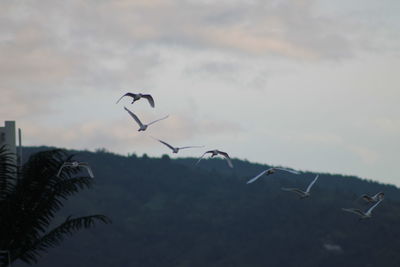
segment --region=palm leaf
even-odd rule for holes
[[[0,200],[4,200],[7,196],[11,194],[14,188],[15,183],[17,176],[17,167],[15,163],[15,155],[8,151],[7,147],[4,145],[0,147]]]
[[[55,175],[64,162],[73,159],[63,150],[57,149],[37,153],[31,156],[18,173],[13,162],[12,154],[6,152],[4,148],[0,148],[0,193],[5,196],[0,202],[1,215],[0,222],[0,249],[10,251],[12,260],[20,259],[28,263],[37,262],[40,252],[50,247],[60,244],[64,237],[80,230],[94,226],[95,222],[111,223],[109,219],[101,214],[73,219],[68,218],[63,224],[51,231],[47,230],[56,213],[63,207],[63,201],[83,189],[90,188],[94,180],[89,177],[72,177],[79,172],[79,168],[65,168],[60,176]]]
[[[106,224],[111,223],[111,220],[107,217],[103,215],[90,215],[92,216],[87,216],[71,219],[71,217],[68,217],[65,222],[60,225],[49,232],[39,239],[33,244],[29,246],[26,250],[20,252],[19,258],[23,261],[30,263],[36,263],[39,255],[39,251],[45,251],[49,248],[59,245],[63,241],[66,236],[70,236],[79,231],[83,229],[87,229],[95,226],[95,224],[100,222]]]

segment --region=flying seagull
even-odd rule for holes
[[[382,198],[365,212],[361,211],[360,209],[348,208],[342,208],[343,212],[344,211],[350,212],[356,214],[360,216],[360,219],[364,219],[369,218],[372,216],[372,210],[384,199]]]
[[[199,159],[196,163],[195,165],[197,165],[207,153],[211,153],[211,157],[213,157],[217,155],[221,155],[226,159],[227,163],[231,169],[232,167],[233,169],[233,165],[229,156],[227,153],[216,149],[214,150],[210,150],[205,152]]]
[[[261,172],[261,173],[251,179],[246,183],[248,184],[253,183],[255,181],[263,175],[265,175],[263,174],[269,175],[273,174],[278,170],[289,172],[295,174],[301,174],[297,171],[292,170],[288,169],[275,167],[274,168],[270,168]]]
[[[147,124],[143,124],[135,114],[125,107],[124,108],[139,125],[141,127],[137,130],[140,131],[145,131],[149,125],[150,126],[152,124],[161,120],[163,120],[169,117],[169,115],[166,116],[157,120],[151,122]]]
[[[144,94],[138,93],[140,94],[129,93],[129,92],[120,97],[116,103],[118,103],[123,97],[128,96],[132,97],[133,99],[131,104],[132,104],[136,101],[142,98],[146,98],[151,106],[154,108],[155,105],[154,100],[150,94]]]
[[[287,191],[293,192],[299,194],[301,199],[306,198],[310,196],[310,190],[313,185],[314,185],[317,180],[319,176],[320,175],[316,175],[316,176],[313,181],[309,184],[306,190],[307,191],[303,191],[297,188],[281,188],[282,190]]]
[[[59,169],[58,174],[57,172],[57,177],[59,177],[61,173],[63,168],[68,167],[75,168],[82,167],[86,168],[88,172],[90,177],[93,178],[94,178],[93,172],[92,171],[88,163],[84,162],[81,162],[73,161],[71,162],[64,162],[60,168]]]
[[[158,141],[171,149],[173,153],[177,153],[180,152],[178,151],[182,149],[193,148],[200,148],[204,146],[190,146],[178,147],[174,147],[167,143],[159,139],[152,137],[154,139]]]
[[[362,195],[361,198],[370,203],[374,203],[384,198],[384,193],[382,192],[380,192],[378,193],[373,196],[369,196],[366,194]]]

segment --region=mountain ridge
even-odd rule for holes
[[[86,191],[70,201],[59,216],[59,221],[71,214],[98,213],[110,216],[113,221],[112,225],[91,230],[87,233],[80,233],[65,242],[42,259],[38,266],[144,266],[200,266],[333,266],[400,266],[400,255],[396,252],[400,244],[400,231],[396,226],[400,219],[400,190],[394,186],[351,177],[323,173],[312,189],[310,199],[299,200],[296,195],[281,191],[281,187],[306,187],[313,178],[315,173],[305,173],[294,175],[281,172],[261,178],[253,184],[246,185],[246,181],[268,166],[233,159],[235,168],[230,170],[222,159],[203,160],[198,166],[193,166],[195,158],[173,159],[166,155],[159,158],[151,158],[146,155],[139,157],[135,155],[124,156],[101,150],[96,152],[68,150],[72,154],[76,153],[76,159],[88,162],[92,167],[96,182],[92,190]],[[372,219],[361,221],[353,214],[343,212],[341,208],[358,207],[365,210],[368,206],[358,199],[362,193],[374,194],[378,191],[385,191],[385,200],[374,210]],[[24,155],[48,148],[44,147],[24,148]]]

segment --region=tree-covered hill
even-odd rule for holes
[[[267,167],[245,161],[234,160],[235,169],[230,170],[222,159],[204,160],[198,166],[194,166],[196,159],[171,159],[167,156],[156,158],[117,155],[103,151],[92,152],[84,151],[69,151],[76,154],[76,159],[89,162],[95,175],[95,186],[71,200],[65,210],[59,217],[60,221],[70,214],[76,216],[93,212],[105,214],[113,220],[113,225],[100,226],[93,230],[72,237],[43,257],[38,266],[48,267],[87,266],[187,267],[222,266],[232,267],[239,266],[285,266],[289,267],[316,266],[334,267],[339,266],[400,266],[400,228],[400,190],[393,186],[381,184],[352,177],[328,174],[322,174],[312,190],[310,198],[301,200],[294,194],[282,191],[280,187],[296,187],[305,188],[315,175],[311,172],[298,175],[278,173],[261,179],[250,185],[246,185],[247,180]],[[361,193],[373,194],[379,191],[385,192],[385,200],[374,211],[371,219],[359,221],[356,215],[344,212],[340,208],[357,207],[365,210],[368,206],[358,199]],[[26,147],[24,151],[24,157],[46,147]]]

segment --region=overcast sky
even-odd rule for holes
[[[350,174],[387,183],[400,184],[396,169],[400,164],[400,87],[400,0],[286,0],[218,0],[130,0],[75,0],[65,1],[1,0],[0,5],[0,120],[16,120],[18,127],[22,128],[24,145],[49,145],[80,149],[103,148],[121,154],[133,153],[160,156],[170,150],[151,139],[149,134],[177,146],[205,145],[204,149],[183,150],[180,156],[200,156],[204,150],[217,148],[226,151],[233,157],[268,164],[286,166],[302,170]],[[144,100],[131,105],[128,98],[115,105],[116,100],[127,91],[153,94],[156,104],[154,110]],[[151,126],[145,133],[137,133],[138,126],[123,109],[124,104],[146,122],[170,114],[169,118]]]

